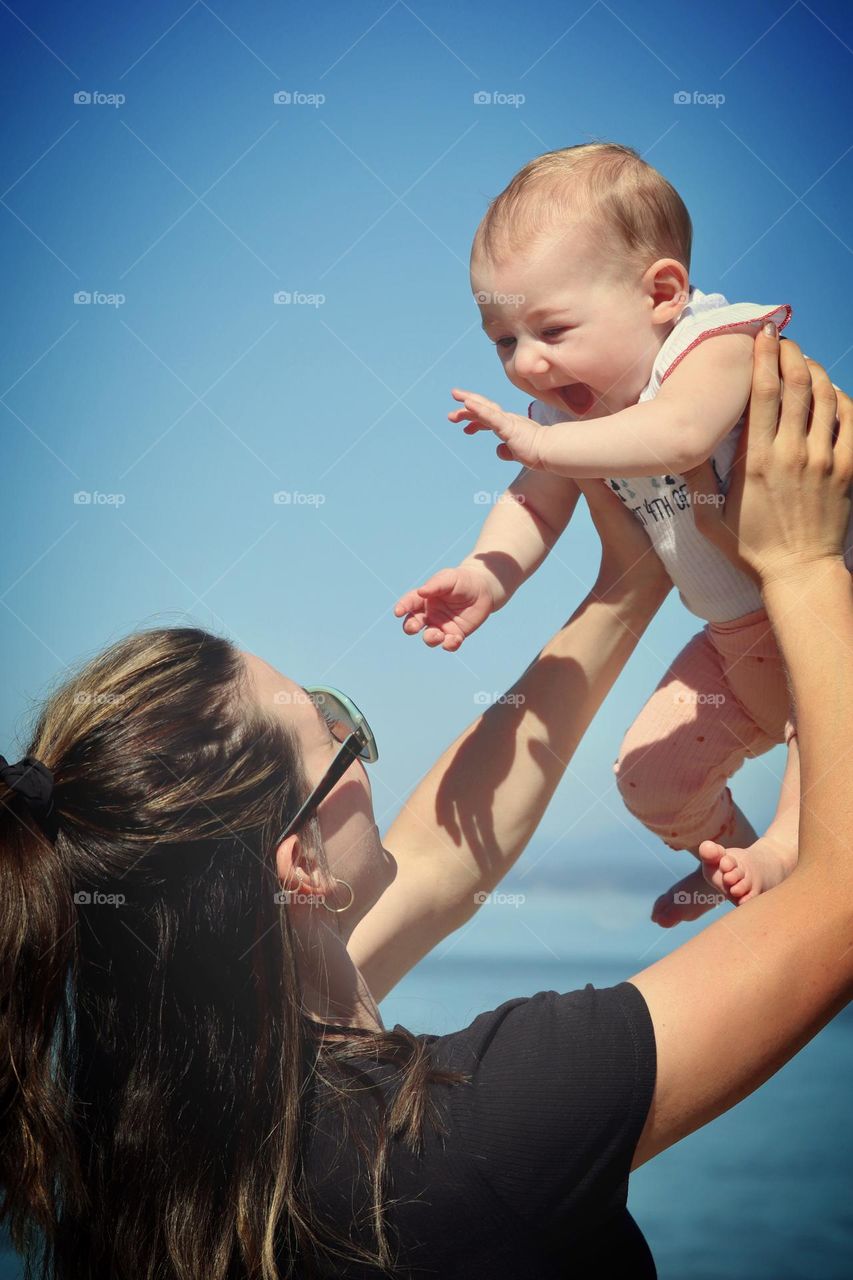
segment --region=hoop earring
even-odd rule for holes
[[[354,900],[354,892],[351,885],[344,880],[336,877],[332,877],[335,882],[344,884],[350,890],[350,900],[345,906],[336,908],[328,907],[325,901],[321,904],[326,910],[335,913],[340,913],[348,909],[352,904]]]

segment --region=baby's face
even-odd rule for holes
[[[586,419],[611,414],[636,403],[650,376],[653,363],[665,334],[654,315],[654,297],[643,289],[641,276],[631,277],[609,262],[581,225],[555,234],[531,251],[518,253],[496,266],[480,258],[472,262],[471,282],[483,319],[483,329],[495,345],[509,380],[527,395],[557,408],[569,408],[574,416]]]

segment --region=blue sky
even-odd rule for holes
[[[4,295],[0,371],[4,466],[4,553],[0,584],[5,679],[0,694],[3,754],[18,759],[32,702],[71,665],[138,626],[186,621],[224,631],[302,683],[332,683],[351,693],[373,722],[382,755],[372,774],[380,828],[444,746],[479,710],[478,695],[504,690],[579,601],[597,571],[596,537],[580,515],[550,559],[514,600],[452,656],[404,636],[391,608],[402,591],[467,553],[485,512],[474,495],[501,490],[514,474],[483,436],[468,438],[447,421],[451,385],[473,387],[522,412],[527,402],[504,378],[468,288],[469,241],[489,201],[534,154],[597,138],[629,143],[662,171],[683,195],[694,221],[693,284],[741,300],[794,305],[788,333],[849,389],[853,384],[851,208],[853,204],[853,12],[844,4],[570,4],[331,3],[315,8],[155,0],[143,6],[21,4],[0,7]],[[653,870],[665,888],[664,854],[624,811],[609,772],[623,732],[671,658],[699,625],[673,597],[659,615],[586,738],[535,840],[547,856]],[[741,772],[735,791],[757,824],[770,818],[783,763],[780,749]]]

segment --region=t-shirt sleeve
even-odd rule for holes
[[[656,1062],[654,1030],[646,1002],[636,986],[624,982],[604,989],[588,984],[584,989],[562,994],[552,990],[509,1001],[493,1011],[479,1015],[467,1030],[470,1061],[453,1064],[471,1072],[472,1084],[451,1091],[459,1142],[481,1178],[512,1212],[534,1227],[549,1229],[558,1219],[568,1227],[573,1220],[582,1231],[610,1218],[626,1206],[628,1174],[654,1093]]]
[[[653,381],[662,384],[687,355],[705,340],[718,334],[735,333],[747,333],[754,336],[765,321],[772,320],[780,331],[788,324],[793,313],[789,303],[773,306],[750,303],[733,303],[700,310],[694,315],[688,317],[678,323],[662,347],[655,365]]]

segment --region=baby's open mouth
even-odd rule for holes
[[[556,394],[574,414],[584,414],[594,405],[596,398],[595,394],[587,384],[577,382],[555,389]]]

